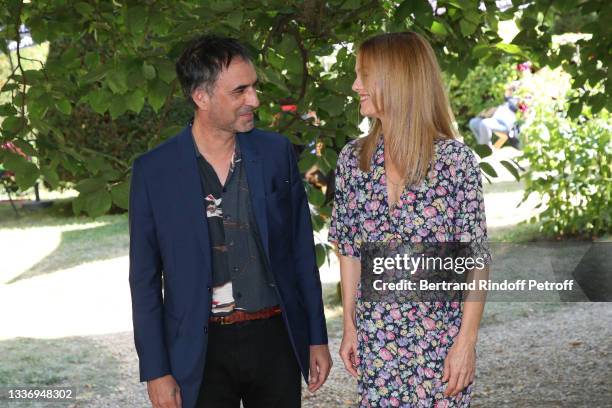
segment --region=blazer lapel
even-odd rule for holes
[[[179,184],[179,190],[180,196],[175,198],[184,202],[184,208],[195,229],[199,245],[204,254],[204,258],[210,272],[212,266],[211,261],[211,252],[209,238],[208,225],[205,215],[203,194],[201,184],[191,129],[191,126],[187,126],[178,137],[179,163],[179,177],[177,181]]]
[[[268,260],[270,259],[269,252],[268,233],[268,229],[266,207],[266,200],[264,188],[264,183],[263,160],[253,140],[254,138],[253,132],[247,133],[238,133],[237,136],[247,177],[252,208],[259,231],[266,256]]]

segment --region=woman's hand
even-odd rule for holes
[[[457,336],[455,343],[451,347],[445,359],[443,373],[442,382],[448,382],[444,393],[444,397],[455,396],[469,385],[474,380],[476,359],[475,347],[475,343],[471,341],[467,341]]]
[[[339,352],[341,358],[344,364],[345,368],[353,377],[357,378],[357,366],[359,362],[357,355],[357,334],[356,327],[351,325],[345,325],[343,336]]]

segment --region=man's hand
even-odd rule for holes
[[[147,387],[150,400],[152,403],[153,408],[182,408],[182,403],[180,389],[173,377],[170,374],[147,382]]]
[[[445,359],[443,373],[442,382],[448,382],[444,393],[444,397],[455,396],[473,382],[475,374],[476,356],[474,342],[466,341],[458,339],[451,347]]]
[[[332,365],[332,361],[328,346],[329,345],[310,345],[310,370],[308,390],[313,393],[320,388],[326,380],[330,372]]]

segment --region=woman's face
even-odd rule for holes
[[[358,63],[355,68],[356,78],[352,86],[352,90],[356,92],[358,95],[360,103],[360,111],[361,115],[372,118],[378,118],[379,115],[373,103],[372,98],[369,92],[366,88],[364,84],[365,76],[366,75],[360,67]]]

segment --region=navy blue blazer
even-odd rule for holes
[[[211,251],[203,198],[190,126],[177,135],[136,159],[133,164],[129,207],[130,257],[129,283],[131,288],[135,345],[139,357],[140,381],[148,381],[171,373],[181,388],[184,408],[194,406],[204,370],[209,316],[211,305]],[[255,129],[249,132],[237,134],[250,191],[253,210],[272,273],[275,279],[284,319],[303,376],[307,380],[309,367],[309,345],[328,344],[319,274],[316,264],[310,213],[303,183],[298,170],[295,155],[288,139],[278,134]]]

